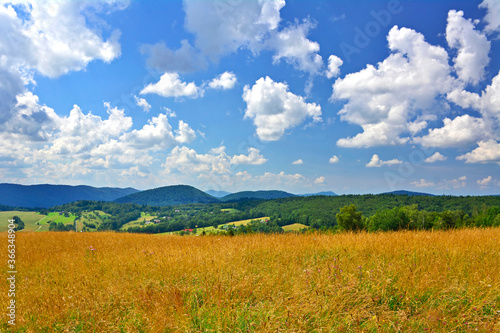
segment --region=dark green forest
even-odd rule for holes
[[[126,223],[140,218],[142,212],[157,216],[161,223],[130,228],[126,232],[158,233],[213,226],[235,221],[260,218],[266,216],[270,217],[269,225],[277,227],[261,230],[255,225],[252,232],[279,232],[282,226],[298,223],[323,231],[357,230],[380,231],[408,229],[447,229],[451,228],[500,226],[500,196],[470,196],[466,197],[446,196],[415,196],[388,194],[379,195],[353,195],[296,197],[268,200],[244,200],[228,203],[204,204],[191,204],[166,207],[96,201],[80,201],[40,211],[45,214],[51,211],[68,211],[80,216],[83,211],[101,210],[110,215],[96,230],[119,230]],[[220,211],[223,209],[232,209],[229,211]]]

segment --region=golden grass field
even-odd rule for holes
[[[229,236],[176,236],[115,233],[54,233],[17,233],[17,325],[12,330],[7,324],[5,315],[1,315],[0,330],[16,332],[477,332],[500,332],[500,229],[470,229],[438,232],[406,232],[323,235],[319,234],[301,235],[297,234]],[[7,234],[2,232],[0,260],[7,262]],[[0,297],[2,304],[7,304],[7,283],[4,277]]]

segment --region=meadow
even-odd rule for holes
[[[0,214],[0,232],[7,231],[8,220],[16,216],[20,217],[25,224],[25,231],[48,231],[48,223],[44,222],[46,215],[40,214],[35,212],[13,211],[2,211]]]
[[[17,324],[13,329],[8,326],[5,316],[1,316],[0,330],[12,332],[476,332],[500,332],[500,229],[484,228],[441,231],[410,231],[375,233],[305,234],[257,234],[238,236],[177,236],[118,233],[26,232],[17,234]],[[1,263],[7,263],[7,233],[0,233]],[[0,292],[1,304],[8,304],[7,292]],[[1,289],[8,290],[6,278],[2,278]]]

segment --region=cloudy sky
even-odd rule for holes
[[[402,189],[440,194],[500,194],[500,0],[463,1],[389,0],[342,1],[228,0],[140,1],[0,1],[0,182],[31,184],[47,183],[148,188],[177,184],[189,184],[199,188],[231,191],[265,189],[276,189],[304,193],[330,190],[339,193],[374,193]]]

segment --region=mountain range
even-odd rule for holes
[[[131,188],[117,188],[103,187],[99,188],[90,186],[48,185],[34,185],[0,184],[0,209],[7,209],[2,206],[33,208],[47,208],[79,200],[112,201],[119,203],[131,203],[143,205],[162,206],[178,205],[182,204],[230,202],[248,199],[258,199],[267,200],[293,197],[320,196],[337,196],[334,192],[329,191],[298,195],[283,191],[272,190],[262,191],[245,191],[233,193],[210,190],[205,192],[188,185],[173,185],[142,191]],[[396,191],[383,194],[410,195],[423,195],[432,196],[431,194],[406,191]]]
[[[15,207],[38,208],[47,208],[80,200],[112,201],[118,198],[134,193],[139,191],[132,188],[117,188],[103,187],[99,188],[90,186],[81,185],[77,186],[40,184],[41,185],[24,185],[5,183],[0,184],[0,205]]]

